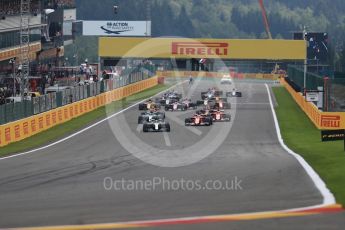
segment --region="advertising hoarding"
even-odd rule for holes
[[[151,36],[151,21],[83,21],[83,35],[86,36]]]
[[[276,40],[250,39],[246,40],[232,39],[199,39],[177,38],[129,38],[101,37],[99,40],[99,56],[104,57],[121,57],[128,58],[132,57],[143,58],[198,58],[233,59],[266,60],[304,60],[306,57],[306,42],[295,40]]]

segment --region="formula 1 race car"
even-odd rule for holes
[[[157,103],[164,106],[167,105],[171,104],[175,102],[177,102],[180,100],[177,98],[168,98],[163,97],[159,98],[156,98],[156,103]]]
[[[220,102],[224,104],[224,103],[228,103],[228,98],[224,97],[215,97],[211,99],[205,99],[201,101],[197,101],[196,104],[199,105],[204,105],[206,106],[211,104],[211,106],[218,102]]]
[[[165,111],[186,111],[188,108],[189,107],[185,104],[178,102],[174,102],[176,103],[170,104],[165,106]]]
[[[232,83],[232,79],[229,77],[223,77],[220,82],[222,84],[226,84],[231,85]]]
[[[153,100],[148,100],[147,102],[141,103],[139,105],[139,110],[145,110],[156,109],[158,110],[162,107],[158,104],[151,101]]]
[[[201,116],[210,118],[211,122],[211,126],[213,122],[212,121],[212,116],[210,112],[211,111],[207,109],[204,109],[196,111],[196,115],[201,115]]]
[[[201,96],[202,100],[207,99],[212,99],[216,97],[220,97],[223,96],[223,91],[213,90],[215,89],[211,90],[210,90],[206,92],[201,92]]]
[[[238,90],[234,90],[231,92],[226,92],[226,96],[229,97],[242,97],[242,92],[236,91]]]
[[[170,124],[161,119],[154,119],[148,122],[144,122],[143,127],[143,132],[170,132]]]
[[[169,92],[165,93],[162,95],[162,98],[167,99],[167,98],[172,99],[180,100],[182,98],[182,94],[180,94],[174,91]]]
[[[193,102],[189,99],[184,99],[180,102],[183,104],[187,105],[187,108],[193,109],[197,109],[197,103]]]
[[[208,117],[209,116],[204,116],[197,114],[194,115],[194,116],[190,118],[186,118],[185,121],[185,126],[208,126],[212,125],[212,118]]]
[[[225,102],[221,100],[217,101],[212,101],[209,103],[210,107],[210,109],[219,110],[227,109],[231,109],[231,104],[227,102]]]
[[[229,114],[225,114],[224,111],[218,110],[214,110],[210,112],[211,116],[212,116],[212,120],[215,122],[230,122],[231,120],[231,115]]]
[[[143,124],[145,122],[149,122],[153,120],[160,119],[165,119],[165,114],[164,112],[150,111],[146,111],[148,112],[144,112],[139,115],[138,120],[138,124]]]

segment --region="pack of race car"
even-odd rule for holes
[[[231,115],[225,112],[226,109],[231,109],[231,105],[228,101],[227,97],[242,95],[237,90],[235,95],[233,92],[226,92],[226,97],[223,97],[224,92],[213,88],[201,93],[202,100],[200,100],[194,103],[189,99],[182,99],[182,95],[172,91],[164,94],[160,97],[155,99],[155,102],[151,99],[143,103],[139,103],[139,110],[146,110],[140,114],[138,118],[138,124],[143,124],[143,132],[170,132],[170,126],[169,122],[165,121],[165,113],[159,111],[163,106],[165,111],[185,111],[189,109],[197,109],[197,107],[203,105],[204,109],[196,111],[194,115],[185,119],[185,126],[208,126],[213,125],[214,122],[231,122]]]
[[[155,99],[155,104],[159,104],[157,105],[162,106],[165,108],[165,111],[185,111],[189,109],[197,109],[197,103],[193,102],[189,99],[185,98],[186,99],[182,99],[182,94],[180,94],[174,91],[172,91],[162,95],[161,97]]]
[[[205,99],[201,101],[197,101],[198,106],[199,105],[203,105],[210,108],[211,109],[231,109],[231,105],[228,101],[227,98],[216,98],[214,99],[210,99],[212,100]]]
[[[145,122],[149,122],[155,119],[165,119],[165,114],[164,112],[154,111],[152,110],[150,111],[143,112],[139,115],[138,120],[138,124],[143,124]]]
[[[147,111],[141,113],[138,117],[138,124],[143,124],[143,132],[170,132],[170,126],[169,122],[165,121],[165,113],[159,111],[160,107],[160,105],[158,106],[157,104],[153,103],[152,104],[152,100],[150,100],[142,104],[142,106],[139,105],[139,110],[145,110]],[[145,105],[151,105],[146,107]]]
[[[213,124],[213,122],[230,122],[231,120],[231,115],[224,112],[226,111],[222,110],[214,110],[202,109],[204,110],[199,110],[191,117],[185,119],[185,125],[188,126],[209,126]]]
[[[170,91],[168,92],[163,94],[161,97],[157,98],[156,99],[156,103],[157,103],[163,106],[168,105],[172,103],[180,101],[182,98],[182,94],[180,94],[174,91]]]
[[[185,119],[185,126],[209,126],[213,124],[213,122],[231,122],[231,114],[225,113],[224,109],[231,109],[231,105],[228,101],[226,97],[222,97],[223,95],[223,91],[217,90],[213,88],[201,93],[202,100],[197,101],[196,105],[203,105],[204,109],[196,111],[194,115]]]

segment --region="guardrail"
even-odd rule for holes
[[[11,143],[19,141],[34,135],[55,126],[94,110],[100,107],[142,91],[150,88],[158,84],[158,79],[156,76],[145,79],[147,80],[138,81],[134,83],[125,85],[121,87],[113,88],[117,86],[113,81],[106,81],[107,83],[108,91],[88,98],[58,107],[54,109],[13,122],[6,124],[0,126],[0,147],[5,146]]]
[[[157,76],[160,77],[202,77],[217,78],[221,78],[225,76],[223,75],[229,75],[230,73],[228,72],[215,72],[195,71],[157,71]],[[231,77],[235,79],[256,79],[273,80],[277,80],[281,77],[285,77],[285,74],[273,74],[253,73],[238,73],[232,72],[234,73],[231,73]]]
[[[6,104],[0,106],[0,125],[15,121],[27,117],[48,111],[56,108],[62,106],[91,97],[95,96],[101,93],[106,92],[118,88],[143,80],[147,79],[152,76],[151,72],[145,71],[138,72],[128,73],[128,75],[120,76],[114,79],[106,80],[100,82],[92,83],[88,85],[84,85],[76,86],[60,91],[61,92],[52,93],[38,97],[33,97],[30,101],[26,101]]]

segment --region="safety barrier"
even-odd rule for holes
[[[160,77],[196,77],[217,78],[221,78],[228,74],[230,73],[221,72],[215,72],[195,71],[157,71],[157,76]],[[235,73],[231,73],[231,77],[237,79],[256,79],[273,80],[277,80],[281,77],[286,76],[283,74],[272,74],[252,73],[237,73],[233,72]]]
[[[86,85],[78,85],[66,87],[60,89],[56,89],[58,92],[38,97],[34,97],[30,98],[31,102],[26,100],[22,102],[11,103],[0,105],[0,125],[12,122],[56,108],[68,104],[94,96],[110,90],[104,86],[110,82],[112,82],[112,86],[111,90],[117,88],[143,80],[147,79],[150,77],[154,76],[154,72],[150,72],[149,70],[136,68],[137,69],[130,69],[126,70],[126,73],[122,73],[121,76],[103,81],[91,83]]]
[[[108,92],[103,93],[69,104],[23,119],[0,126],[0,147],[5,146],[11,143],[19,141],[34,135],[48,129],[82,115],[114,101],[120,100],[134,94],[153,87],[158,84],[158,79],[157,76],[151,78],[108,91]],[[107,86],[108,88],[112,84],[108,80]],[[93,90],[98,90],[98,88]]]
[[[330,130],[345,129],[345,112],[323,112],[318,109],[312,102],[307,102],[304,96],[300,93],[295,91],[287,82],[283,77],[281,80],[282,85],[284,85],[288,92],[289,92],[296,102],[318,129],[323,130]]]

